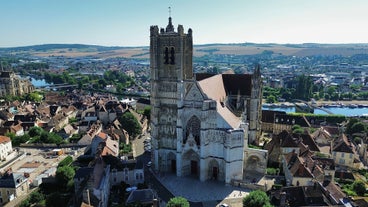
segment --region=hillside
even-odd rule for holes
[[[368,54],[368,44],[316,44],[312,43],[298,44],[275,44],[271,43],[267,44],[244,43],[242,44],[217,44],[195,45],[194,48],[194,56],[199,57],[205,55],[248,55],[259,54],[265,51],[271,51],[275,54],[278,54],[294,56],[308,56],[321,55],[325,56],[330,55],[347,56],[351,56],[355,54]],[[80,56],[91,56],[99,58],[124,57],[129,58],[149,58],[149,47],[110,47],[94,45],[72,44],[44,44],[46,45],[41,45],[7,48],[0,48],[0,53],[20,54],[22,53],[40,57],[51,56],[82,57]]]

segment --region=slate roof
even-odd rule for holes
[[[222,74],[223,82],[225,89],[228,95],[244,95],[249,96],[251,95],[252,83],[251,78],[252,80],[252,75],[250,74]]]
[[[91,167],[82,167],[78,169],[75,173],[74,179],[83,178],[85,178],[91,175],[93,171],[93,168]]]
[[[22,175],[24,174],[16,173],[5,173],[0,179],[0,188],[16,188],[18,184],[22,183],[26,178]]]
[[[195,76],[196,81],[200,81],[204,79],[206,79],[210,77],[214,76],[217,74],[203,73],[196,73]]]
[[[301,186],[296,186],[294,187],[285,187],[281,189],[283,190],[281,191],[286,192],[286,199],[289,205],[292,206],[304,206],[308,204],[305,201],[305,197],[303,189]]]
[[[130,203],[134,203],[136,202],[144,204],[151,203],[152,203],[155,196],[154,192],[150,189],[144,189],[140,190],[135,190],[131,192],[131,193],[127,199],[126,203],[128,204]]]

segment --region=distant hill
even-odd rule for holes
[[[255,43],[241,43],[237,44],[216,44],[194,45],[194,56],[213,55],[250,55],[259,54],[266,51],[281,55],[304,56],[312,56],[319,55],[328,56],[333,55],[346,56],[350,56],[358,54],[368,54],[368,44],[319,44],[315,43],[293,44],[283,44],[267,43],[263,44]],[[123,57],[130,58],[149,58],[149,47],[120,47],[116,46],[112,47],[95,45],[73,44],[43,44],[45,45],[40,45],[6,48],[0,48],[0,53],[27,53],[34,56],[62,56],[73,57],[92,56],[98,58]]]
[[[105,51],[119,49],[124,47],[111,47],[95,45],[75,44],[44,44],[42,45],[36,45],[28,46],[14,47],[4,48],[0,48],[0,51],[11,51],[15,52],[28,51],[36,51],[36,52],[52,50],[65,49],[72,49],[79,50],[92,49],[100,51]]]

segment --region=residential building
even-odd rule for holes
[[[13,152],[11,140],[9,137],[4,136],[0,136],[0,161],[6,160],[8,155],[12,153]]]
[[[18,197],[23,195],[27,195],[29,191],[29,188],[28,179],[23,176],[23,174],[18,173],[14,173],[10,170],[4,174],[0,179],[0,204],[2,205],[17,198]]]
[[[332,157],[337,165],[346,166],[346,167],[355,168],[355,146],[350,142],[346,136],[347,135],[342,134],[333,144],[332,151]]]

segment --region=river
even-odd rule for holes
[[[334,114],[349,116],[360,116],[364,115],[368,116],[368,107],[355,108],[343,107],[327,107],[329,108],[324,108],[330,111]],[[286,107],[270,107],[264,106],[261,108],[265,110],[284,111],[288,113],[295,112],[295,108],[294,106]],[[31,80],[32,84],[36,87],[48,86],[49,84],[43,79],[37,79],[31,78]],[[328,113],[322,110],[316,109],[315,109],[313,114],[326,114]]]
[[[368,116],[368,107],[357,108],[341,107],[328,107],[324,108],[330,111],[334,114],[340,115],[351,116],[361,116],[363,115]],[[266,110],[283,111],[287,112],[288,113],[295,112],[295,107],[291,106],[292,107],[267,107],[263,106],[262,109]],[[314,114],[326,114],[328,113],[322,110],[316,109],[314,110]]]
[[[37,87],[41,87],[51,85],[48,83],[43,79],[37,79],[31,78],[31,82],[37,89]]]

